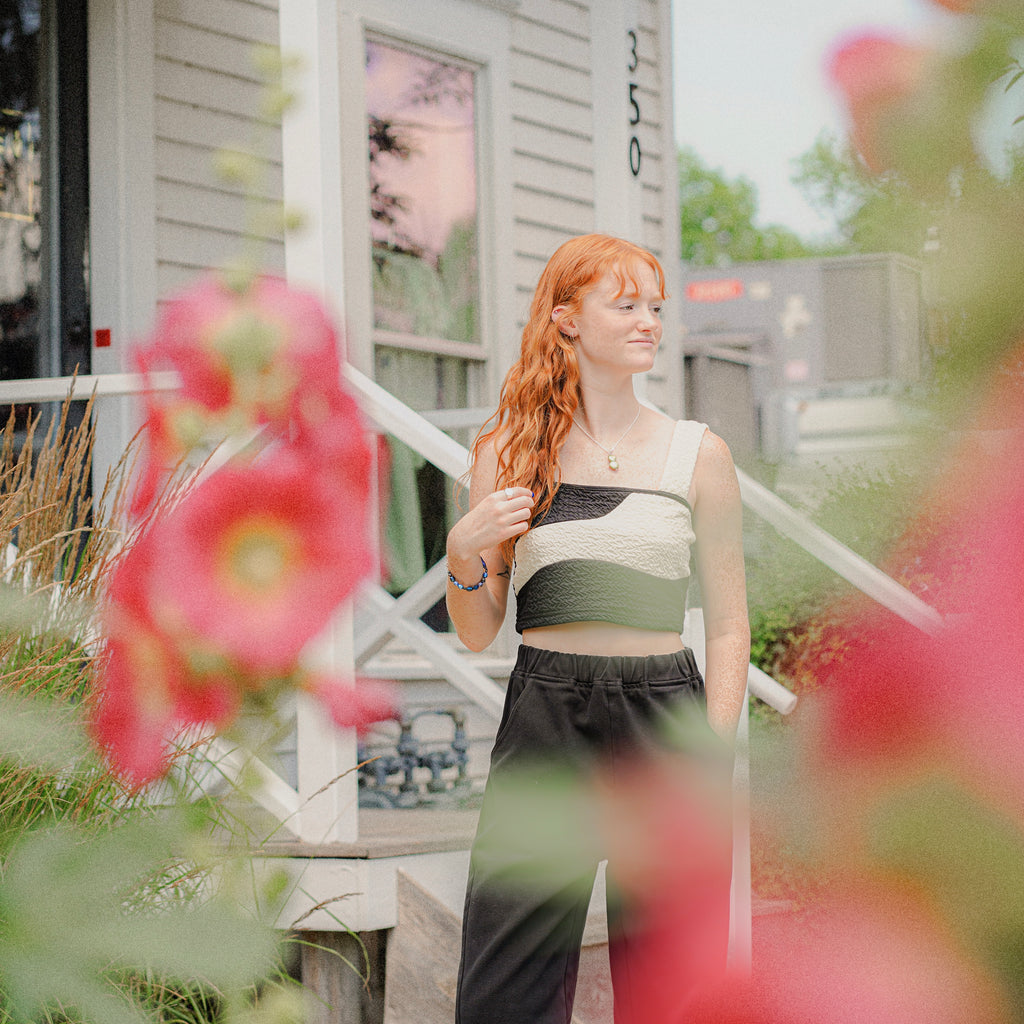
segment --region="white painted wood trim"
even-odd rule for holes
[[[281,55],[300,58],[304,70],[294,83],[298,96],[296,104],[283,116],[282,131],[284,203],[307,217],[304,228],[286,234],[285,247],[286,276],[291,283],[307,285],[325,297],[343,323],[347,313],[345,298],[345,263],[346,251],[342,205],[341,104],[338,69],[342,58],[337,0],[308,0],[304,3],[283,2],[279,10]]]
[[[254,789],[246,782],[245,794],[265,809],[286,827],[293,829],[297,823],[299,808],[299,794],[262,761],[242,749],[231,746],[223,739],[216,737],[209,743],[208,756],[210,768],[234,785],[240,785],[243,777],[247,780],[255,776],[258,786]]]
[[[733,781],[733,846],[728,959],[729,967],[747,977],[752,969],[752,918],[753,908],[751,862],[749,729],[749,701],[744,698],[736,735],[736,759]]]
[[[674,94],[674,64],[672,54],[672,35],[673,5],[670,0],[659,0],[660,28],[658,39],[660,45],[659,62],[662,79],[662,184],[661,203],[665,242],[663,260],[668,296],[662,347],[657,370],[664,375],[665,411],[674,417],[683,417],[685,413],[684,363],[682,345],[681,317],[683,294],[678,173],[678,144],[675,137]]]
[[[458,479],[469,469],[468,450],[348,363],[345,368],[345,377],[354,391],[364,412],[374,423],[411,447],[452,478]]]
[[[391,597],[381,587],[375,587],[377,598],[373,615],[363,624],[357,623],[354,645],[354,655],[357,666],[361,664],[370,651],[389,635],[396,632],[396,621],[401,618],[417,619],[434,605],[445,594],[447,582],[447,562],[443,559],[432,567],[397,599]]]
[[[634,177],[629,168],[629,141],[631,134],[628,103],[629,55],[628,30],[637,27],[635,0],[610,3],[595,0],[590,11],[592,110],[594,148],[594,230],[628,239],[643,245],[641,177]]]
[[[110,348],[91,348],[92,370],[99,375],[127,370],[129,345],[150,330],[157,299],[154,113],[154,0],[90,0],[88,8],[88,51],[90,223],[90,304],[92,329],[110,329]],[[103,410],[104,426],[97,437],[93,463],[94,479],[101,482],[122,454],[138,423],[133,404],[127,401],[108,404]]]
[[[300,692],[297,696],[297,765],[299,805],[297,835],[300,840],[314,844],[326,842],[354,842],[358,837],[358,804],[357,743],[355,730],[338,730],[321,702]],[[352,609],[348,604],[338,612],[327,628],[312,642],[308,660],[316,668],[335,678],[354,680],[352,649]]]
[[[438,667],[439,673],[449,680],[452,684],[497,721],[501,716],[504,704],[505,691],[417,618],[389,617],[389,630],[398,638],[407,643]],[[382,616],[390,616],[391,606],[396,600],[377,588],[365,593],[364,601]]]

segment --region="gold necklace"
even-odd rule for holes
[[[603,451],[607,454],[609,470],[617,471],[619,467],[619,463],[614,454],[614,451],[630,432],[638,420],[640,414],[641,408],[639,405],[636,414],[631,422],[625,431],[615,443],[608,449],[592,435],[573,417],[574,424],[579,428],[581,432]]]

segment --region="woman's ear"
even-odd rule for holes
[[[556,307],[552,310],[551,317],[552,321],[563,335],[571,340],[575,340],[577,336],[577,330],[575,325],[571,319],[562,319],[568,307],[561,305]]]

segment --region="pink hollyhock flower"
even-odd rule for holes
[[[314,295],[292,288],[278,278],[260,277],[242,292],[229,287],[222,278],[211,274],[172,300],[165,309],[149,342],[135,350],[134,359],[144,377],[159,369],[175,369],[183,382],[180,391],[170,397],[151,392],[146,395],[149,433],[142,475],[131,508],[137,517],[152,505],[162,475],[207,434],[221,434],[268,425],[278,434],[304,418],[315,420],[312,410],[339,404],[342,392],[337,337],[322,304]]]
[[[921,85],[928,52],[925,48],[911,45],[888,36],[866,33],[849,39],[834,51],[827,62],[827,76],[844,96],[852,121],[852,140],[868,166],[877,173],[889,169],[892,158],[889,136],[894,129],[892,114],[902,101],[913,95]]]
[[[291,671],[301,648],[325,626],[336,606],[351,593],[370,565],[366,509],[369,487],[368,473],[351,473],[344,490],[295,451],[281,447],[250,466],[224,468],[203,482],[152,528],[153,572],[148,582],[147,604],[159,629],[220,651],[245,671],[266,674]]]
[[[395,716],[396,705],[392,689],[382,684],[369,681],[355,683],[347,682],[320,674],[311,674],[300,682],[300,686],[322,703],[329,713],[336,726],[340,728],[355,728],[361,730],[372,724]]]
[[[978,423],[995,422],[1000,428],[966,432],[967,439],[943,474],[928,503],[956,508],[955,525],[926,544],[919,557],[937,573],[954,573],[956,608],[939,636],[928,636],[885,612],[868,614],[849,624],[849,647],[844,661],[829,673],[818,750],[822,759],[863,766],[872,761],[908,763],[923,757],[938,759],[981,782],[989,793],[1011,801],[1017,813],[1024,815],[1024,765],[1005,753],[1024,746],[1024,517],[1024,389],[1010,376],[998,378]],[[954,554],[963,565],[950,564]]]
[[[955,13],[964,14],[973,13],[980,5],[983,0],[931,0],[936,4],[949,10]]]
[[[339,385],[327,387],[317,391],[304,391],[297,399],[294,437],[291,442],[295,449],[316,465],[318,472],[326,476],[338,488],[360,504],[365,503],[373,459],[359,407],[354,398]]]
[[[778,914],[759,920],[753,977],[748,983],[733,978],[698,1005],[689,1017],[649,1018],[663,1024],[681,1024],[686,1019],[708,1024],[865,1024],[963,1024],[1007,1024],[1013,1019],[994,979],[972,962],[939,915],[923,899],[896,883],[879,888],[863,880],[848,892],[836,891],[822,907],[799,914]]]
[[[220,729],[233,719],[242,701],[237,685],[221,670],[199,675],[169,637],[155,628],[145,595],[155,562],[152,540],[146,535],[125,552],[112,573],[102,620],[106,644],[100,661],[99,684],[92,723],[94,736],[118,772],[139,787],[162,775],[168,764],[167,744],[175,731],[186,725],[207,724]]]
[[[729,923],[729,896],[731,873],[730,788],[725,755],[721,765],[713,766],[667,757],[618,765],[596,783],[599,834],[608,859],[609,891],[620,895],[629,909],[630,929],[625,936],[610,935],[609,948],[613,960],[628,953],[629,986],[615,992],[616,1020],[628,1024],[688,1020],[685,1009],[698,994],[714,988],[725,978]]]
[[[142,517],[154,504],[161,484],[187,451],[200,441],[206,432],[208,421],[205,410],[195,404],[176,398],[157,397],[152,391],[143,393],[146,415],[142,469],[132,493],[129,514],[136,519]]]
[[[314,295],[292,288],[276,277],[259,277],[241,293],[231,288],[219,277],[209,275],[169,303],[141,356],[147,365],[173,367],[181,376],[183,397],[216,413],[228,409],[242,413],[253,422],[285,425],[291,416],[297,393],[320,391],[340,378],[336,335],[320,301]]]

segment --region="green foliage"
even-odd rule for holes
[[[880,176],[871,173],[848,144],[826,131],[820,134],[810,149],[797,160],[797,168],[792,180],[812,206],[821,213],[834,217],[839,228],[842,252],[858,253],[900,252],[916,258],[921,255],[931,227],[935,225],[939,211],[936,204],[922,200],[909,184],[893,173]]]
[[[681,251],[683,260],[694,265],[721,265],[734,262],[793,258],[813,255],[817,252],[806,244],[792,231],[777,225],[761,227],[756,224],[758,201],[755,185],[743,176],[730,180],[719,170],[709,168],[692,148],[682,148],[678,155]]]
[[[106,769],[89,740],[90,689],[98,647],[88,628],[90,608],[122,534],[117,526],[124,465],[115,470],[101,502],[91,503],[86,490],[92,443],[91,408],[78,428],[70,425],[67,407],[41,443],[30,429],[28,441],[19,448],[12,421],[0,437],[0,548],[19,541],[0,604],[0,1024],[35,1020],[105,1024],[141,1024],[157,1019],[202,1024],[268,1015],[253,1004],[260,979],[284,978],[274,930],[252,908],[265,899],[271,914],[279,899],[244,882],[248,851],[236,857],[226,843],[227,814],[213,800],[188,801],[168,788],[160,798],[127,791]],[[272,989],[287,993],[287,985],[274,981]]]
[[[853,587],[793,542],[764,527],[757,535],[758,554],[747,562],[752,640],[751,662],[798,692],[815,685],[815,673],[832,657],[840,656],[837,631],[857,593]],[[934,592],[930,570],[917,559],[919,548],[939,533],[943,526],[938,511],[916,523],[912,543],[907,540],[907,511],[916,507],[931,468],[925,459],[908,457],[879,469],[856,467],[837,473],[821,470],[820,500],[816,507],[804,509],[821,527],[871,563],[884,566],[887,572],[931,603],[941,605],[944,595]]]

